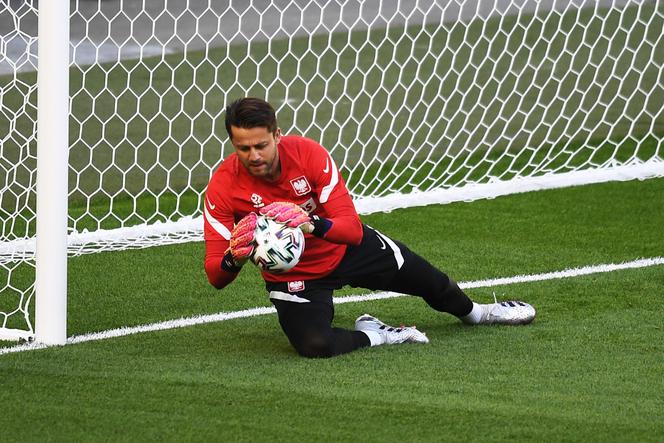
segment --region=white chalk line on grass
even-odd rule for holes
[[[108,339],[148,332],[167,330],[240,318],[245,318],[276,313],[275,307],[258,307],[244,310],[197,316],[132,327],[125,327],[99,332],[69,337],[65,345]],[[521,275],[510,277],[463,282],[458,284],[462,289],[480,288],[576,277],[599,273],[606,273],[621,270],[641,268],[660,265],[664,265],[664,257],[655,257],[616,264],[604,264],[539,274]],[[404,294],[392,292],[377,292],[369,294],[335,297],[334,304],[340,304],[403,297]],[[0,348],[0,355],[32,350],[42,349],[53,346],[37,343],[28,343],[6,348]]]

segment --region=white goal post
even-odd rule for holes
[[[154,0],[2,1],[0,16],[0,340],[34,338],[47,344],[66,341],[66,256],[202,239],[201,200],[208,178],[229,150],[222,117],[225,103],[245,95],[264,97],[276,106],[282,129],[319,140],[337,161],[361,213],[419,205],[492,197],[512,193],[605,181],[664,177],[664,6],[654,0],[494,0],[443,0],[345,1],[263,0],[237,2]]]
[[[64,344],[66,340],[67,302],[67,278],[68,170],[69,147],[68,130],[69,108],[69,0],[52,0],[39,3],[39,35],[47,36],[39,43],[38,68],[37,151],[36,216],[35,333],[35,337],[39,342],[47,344]]]

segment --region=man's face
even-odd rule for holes
[[[280,169],[277,146],[281,135],[279,127],[273,135],[266,127],[242,128],[231,125],[231,142],[236,150],[237,155],[241,163],[248,171],[253,176],[270,181],[278,179],[280,173]]]

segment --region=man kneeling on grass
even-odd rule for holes
[[[204,213],[205,245],[205,268],[210,284],[220,289],[233,281],[253,251],[257,213],[293,227],[298,227],[305,233],[306,247],[298,264],[289,272],[282,274],[262,273],[270,299],[276,308],[281,327],[297,352],[304,357],[331,357],[364,347],[408,342],[428,343],[427,335],[413,327],[392,327],[365,313],[355,321],[355,330],[333,327],[333,291],[347,285],[375,290],[388,290],[420,297],[435,310],[451,314],[468,324],[528,324],[535,318],[535,309],[527,303],[516,301],[487,304],[475,304],[451,279],[403,244],[384,235],[361,222],[342,177],[329,153],[315,141],[299,136],[281,134],[273,107],[262,99],[244,98],[231,103],[226,109],[225,125],[235,152],[226,158],[210,180],[206,193]]]

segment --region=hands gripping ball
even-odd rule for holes
[[[303,232],[298,227],[292,227],[263,216],[259,216],[256,221],[255,236],[255,244],[253,252],[250,257],[253,263],[265,272],[274,273],[283,273],[293,268],[299,261],[305,246],[305,241]]]

